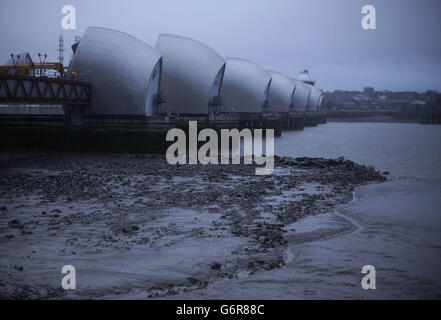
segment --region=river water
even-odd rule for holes
[[[332,158],[343,156],[360,164],[371,165],[382,171],[388,171],[396,177],[441,178],[441,125],[424,125],[409,123],[331,123],[311,128],[306,128],[302,131],[283,132],[283,136],[275,140],[275,154],[280,156],[303,157],[301,156]]]
[[[355,191],[353,200],[326,214],[313,215],[296,222],[290,226],[295,232],[288,240],[284,267],[246,277],[242,279],[223,282],[186,294],[184,298],[215,299],[219,298],[238,299],[436,299],[441,299],[441,126],[398,123],[331,123],[297,132],[285,132],[275,142],[275,153],[280,156],[303,157],[301,156],[332,158],[343,156],[360,164],[370,165],[379,170],[390,172],[389,181],[360,187]],[[360,283],[364,275],[361,271],[364,265],[372,265],[376,272],[376,290],[364,290]]]

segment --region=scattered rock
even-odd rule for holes
[[[191,277],[187,277],[187,279],[190,283],[191,284],[193,285],[198,283],[200,282],[197,278]]]
[[[218,262],[216,262],[212,264],[210,268],[213,270],[220,270],[221,268],[221,264]]]
[[[25,200],[36,194],[41,195],[40,203],[36,204],[35,210],[37,214],[24,223],[16,219],[8,222],[9,227],[24,230],[3,237],[25,239],[21,234],[36,233],[31,239],[42,237],[46,240],[76,239],[64,244],[66,249],[59,251],[60,255],[76,254],[81,255],[85,252],[92,254],[115,249],[130,249],[137,245],[143,245],[160,250],[166,246],[177,246],[182,239],[224,238],[234,236],[241,238],[246,244],[231,248],[231,255],[227,254],[226,261],[209,263],[205,259],[202,264],[206,269],[204,274],[184,279],[184,286],[204,286],[215,278],[227,278],[244,269],[252,273],[274,269],[283,264],[283,256],[286,246],[286,226],[308,215],[329,212],[333,206],[351,199],[354,188],[370,181],[386,180],[384,176],[373,168],[362,166],[341,157],[336,159],[275,157],[276,166],[291,174],[256,177],[253,165],[210,166],[168,166],[163,156],[141,156],[110,154],[74,154],[58,152],[48,157],[25,157],[19,162],[11,162],[21,168],[48,169],[57,174],[49,174],[43,170],[28,175],[25,170],[16,170],[0,175],[0,194],[6,198],[18,196]],[[176,224],[164,226],[156,223],[152,216],[177,207],[220,216],[212,225],[203,218],[190,217],[188,225],[183,227],[178,220]],[[177,291],[176,284],[169,284],[148,291],[163,296]],[[8,217],[26,217],[19,211],[12,216],[9,211],[22,210],[15,206],[7,211]],[[83,203],[94,202],[93,207],[84,208],[84,212],[76,212]],[[297,196],[292,197],[285,191],[293,191]],[[280,201],[267,200],[276,196]],[[27,204],[20,203],[26,211]]]
[[[24,228],[24,224],[22,224],[19,220],[15,219],[10,221],[9,220],[9,224],[8,222],[10,228],[22,229]]]

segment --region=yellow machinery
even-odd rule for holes
[[[60,63],[53,63],[49,62],[41,63],[35,63],[31,62],[27,64],[17,65],[0,65],[0,73],[9,74],[17,74],[28,75],[29,71],[36,70],[40,70],[40,74],[44,70],[53,70],[59,72],[61,76],[64,74],[64,66]]]

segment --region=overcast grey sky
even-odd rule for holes
[[[154,46],[159,33],[174,33],[188,36],[206,43],[223,56],[239,57],[253,61],[268,69],[280,71],[295,78],[301,69],[308,68],[312,78],[317,79],[317,86],[325,90],[343,89],[360,90],[366,86],[373,86],[377,89],[424,91],[431,88],[441,91],[441,43],[439,39],[441,27],[441,1],[437,0],[210,0],[35,0],[0,0],[0,62],[5,62],[11,53],[29,51],[35,61],[38,52],[47,52],[50,60],[56,60],[58,35],[62,32],[66,41],[65,64],[70,58],[70,47],[76,35],[81,35],[88,26],[97,26],[111,28],[126,32]],[[377,29],[366,31],[361,28],[361,7],[368,4],[375,5],[377,13]],[[63,30],[61,26],[61,8],[68,4],[74,5],[77,12],[77,30]]]

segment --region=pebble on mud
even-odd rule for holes
[[[22,229],[24,228],[24,226],[19,220],[15,219],[10,221],[8,222],[10,223],[8,223],[11,228]]]
[[[220,270],[221,268],[221,264],[218,262],[216,262],[212,264],[210,268],[213,270]]]

